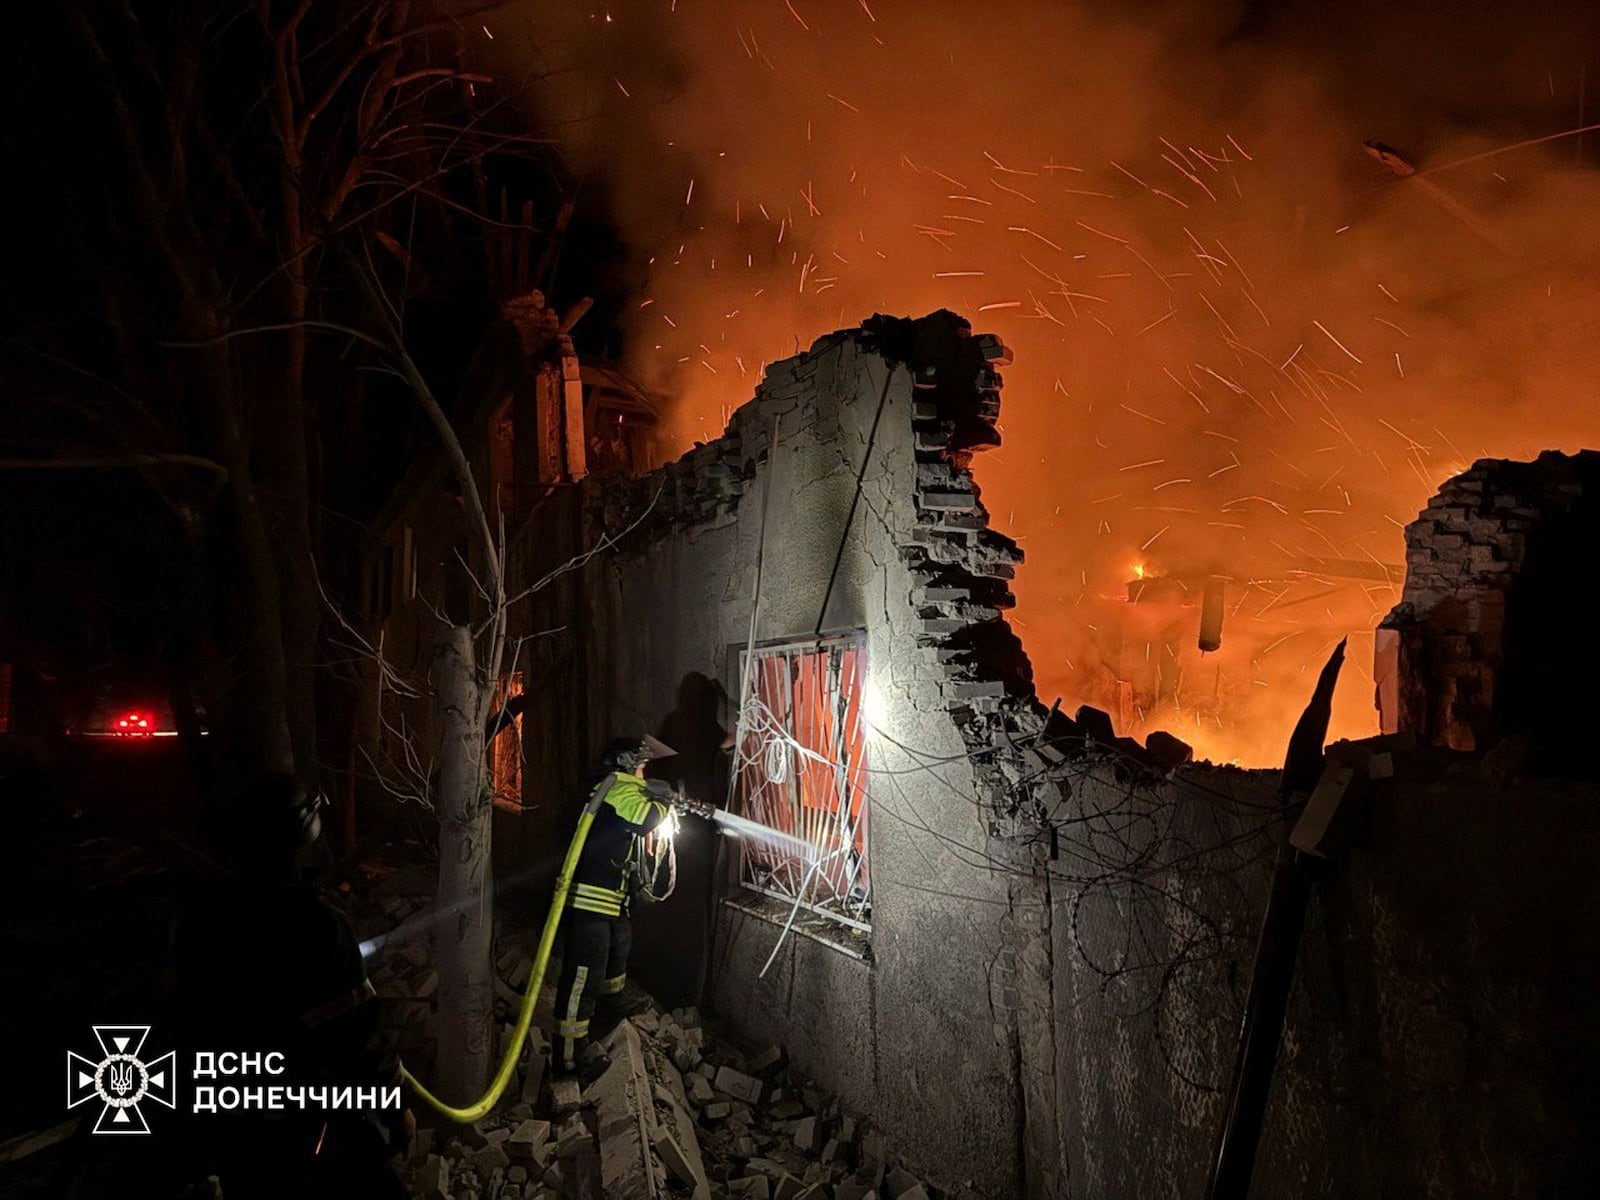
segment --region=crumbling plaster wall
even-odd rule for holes
[[[931,420],[935,375],[948,367],[951,394],[975,412],[994,342],[977,343],[958,319],[945,315],[822,339],[809,353],[770,368],[753,401],[736,412],[724,437],[643,480],[586,488],[593,525],[614,531],[647,514],[619,548],[585,572],[588,636],[581,686],[593,729],[656,729],[686,671],[734,682],[750,624],[755,568],[765,546],[756,641],[807,638],[817,629],[866,631],[872,766],[871,797],[872,930],[867,961],[807,937],[790,937],[765,978],[759,976],[782,925],[722,906],[716,912],[712,966],[713,1005],[755,1040],[781,1042],[800,1069],[884,1129],[896,1151],[943,1183],[970,1181],[992,1196],[1016,1195],[1022,1175],[1014,1030],[1004,997],[1009,937],[1008,876],[991,868],[986,823],[952,710],[995,705],[998,684],[973,685],[929,638],[964,623],[956,596],[929,599],[915,533],[977,503],[968,483],[931,473],[916,449]],[[637,921],[637,938],[672,947],[695,917],[693,906],[669,904]],[[1004,569],[1019,555],[969,517],[958,535],[979,560]],[[918,480],[943,487],[937,509],[921,507]],[[845,527],[868,442],[872,447],[855,516]],[[842,537],[845,542],[831,596],[827,587]],[[941,455],[943,442],[924,448],[923,459]]]
[[[531,736],[574,759],[614,730],[656,728],[688,670],[732,681],[748,629],[763,498],[770,497],[758,640],[805,637],[814,630],[881,396],[883,413],[823,629],[865,628],[875,699],[871,830],[875,902],[870,963],[794,936],[759,978],[780,930],[771,920],[716,908],[712,1001],[752,1038],[782,1042],[801,1069],[886,1129],[897,1151],[944,1185],[969,1179],[990,1196],[1187,1197],[1203,1190],[1279,827],[1275,774],[1186,765],[1187,747],[1161,734],[1141,744],[1117,735],[1105,713],[1046,711],[1033,694],[1029,664],[1002,617],[1020,550],[992,530],[966,465],[973,453],[994,444],[1003,348],[948,314],[834,335],[772,369],[722,438],[637,481],[589,480],[513,546],[513,573],[526,580],[607,532],[631,529],[621,543],[523,612],[525,632],[566,625],[576,667],[530,711]],[[1593,940],[1577,937],[1560,969],[1566,903],[1591,928],[1597,892],[1570,847],[1593,844],[1594,791],[1460,775],[1430,784],[1392,783],[1373,794],[1367,839],[1320,884],[1312,907],[1254,1188],[1255,1195],[1532,1195],[1535,1181],[1589,1168],[1593,1108],[1570,1083],[1599,1064],[1582,1006],[1596,984]],[[696,956],[695,906],[678,902],[639,919],[647,940]],[[1495,887],[1479,888],[1504,844],[1522,838]]]
[[[1600,789],[1591,783],[1517,777],[1496,759],[1433,750],[1414,755],[1407,774],[1378,784],[1359,802],[1349,845],[1322,869],[1312,898],[1251,1195],[1482,1197],[1585,1195],[1600,1161],[1600,1108],[1589,1082],[1600,1067],[1600,1036],[1591,1014],[1600,986],[1600,949],[1593,939],[1600,889],[1587,858],[1600,833]],[[1079,878],[1054,886],[1050,917],[1060,1190],[1062,1197],[1185,1197],[1204,1193],[1270,875],[1275,773],[1184,767],[1164,782],[1132,781],[1133,795],[1162,833],[1075,848],[1049,869]],[[1070,776],[1079,812],[1121,811],[1113,759],[1091,752],[1074,759]],[[1175,868],[1107,886],[1085,882],[1112,856],[1161,845]]]
[[[1021,550],[992,529],[967,465],[973,454],[995,444],[1003,347],[946,313],[913,322],[881,322],[821,340],[808,354],[771,366],[753,401],[735,412],[724,437],[637,481],[592,481],[567,496],[583,507],[589,545],[602,531],[630,533],[582,574],[581,672],[531,720],[527,736],[572,712],[588,714],[576,730],[594,747],[610,731],[657,727],[685,671],[704,671],[733,685],[749,626],[763,500],[770,494],[758,642],[847,627],[866,630],[874,725],[871,828],[874,905],[870,963],[805,937],[790,937],[765,978],[759,977],[780,931],[775,923],[721,905],[712,938],[713,1004],[757,1039],[781,1041],[801,1068],[886,1129],[898,1151],[943,1184],[971,1181],[991,1196],[1137,1195],[1098,1188],[1155,1179],[1175,1188],[1204,1136],[1205,1108],[1166,1080],[1160,1056],[1177,1056],[1194,1075],[1221,1054],[1233,1014],[1181,971],[1179,1000],[1191,1005],[1156,1047],[1141,992],[1165,960],[1108,983],[1085,967],[1079,940],[1118,942],[1129,902],[1111,885],[1081,902],[1087,859],[1132,863],[1153,847],[1129,843],[1126,806],[1142,807],[1189,751],[1163,734],[1143,745],[1116,735],[1104,713],[1047,711],[1034,697],[1028,659],[1002,617]],[[642,959],[656,943],[696,956],[695,904],[677,903],[639,917]],[[545,516],[513,549],[513,575],[531,579],[575,550],[572,540],[549,536],[572,522]],[[1180,823],[1144,824],[1132,840],[1167,844],[1210,811],[1194,786],[1165,798]],[[1138,886],[1141,938],[1170,941],[1173,916]],[[826,613],[823,600],[869,440],[873,447]],[[528,631],[571,622],[572,599],[523,614]],[[1181,1147],[1151,1120],[1175,1096],[1186,1105]],[[1256,794],[1260,778],[1226,771],[1226,786]]]

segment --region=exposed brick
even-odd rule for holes
[[[952,511],[965,512],[974,510],[979,506],[976,494],[969,491],[923,491],[917,497],[919,506],[930,511]]]
[[[1571,456],[1547,452],[1532,463],[1481,459],[1471,470],[1444,483],[1417,520],[1407,526],[1407,576],[1401,599],[1382,624],[1398,641],[1395,679],[1379,692],[1385,730],[1413,731],[1423,742],[1461,749],[1486,748],[1504,734],[1495,707],[1514,704],[1539,706],[1537,697],[1514,698],[1504,694],[1508,598],[1518,595],[1531,538],[1565,518],[1587,487],[1600,487],[1600,453],[1587,451]],[[1529,632],[1537,641],[1541,631],[1530,626]]]

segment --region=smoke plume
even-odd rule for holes
[[[1330,646],[1350,634],[1352,668],[1335,704],[1334,735],[1372,732],[1371,628],[1397,599],[1403,528],[1442,479],[1475,459],[1597,444],[1595,270],[1600,261],[1600,135],[1554,137],[1591,121],[1588,66],[1600,44],[1595,8],[1350,4],[1082,4],[956,0],[655,0],[610,6],[548,5],[490,22],[498,61],[544,68],[537,109],[593,195],[601,195],[635,255],[638,293],[629,317],[634,371],[677,399],[666,436],[674,449],[715,436],[770,362],[877,311],[912,315],[947,306],[1009,344],[1002,447],[975,466],[995,523],[1026,547],[1015,617],[1045,698],[1107,706],[1138,729],[1167,727],[1215,758],[1274,762]],[[1225,580],[1223,648],[1202,657],[1195,644],[1204,581]]]

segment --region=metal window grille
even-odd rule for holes
[[[862,713],[865,680],[865,647],[859,636],[760,648],[747,661],[741,656],[744,695],[734,761],[738,813],[787,836],[772,839],[746,838],[742,847],[741,881],[745,887],[804,907],[854,927],[866,929],[870,920],[870,871],[866,741]]]

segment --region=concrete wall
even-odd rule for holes
[[[1047,713],[1033,694],[1029,663],[1002,617],[1020,550],[991,530],[967,463],[996,439],[1002,347],[945,313],[915,322],[875,321],[774,366],[720,439],[643,478],[592,479],[549,497],[510,546],[513,590],[597,547],[599,552],[518,605],[533,703],[524,719],[527,816],[496,822],[499,877],[553,865],[599,745],[611,734],[662,729],[690,672],[732,685],[750,621],[758,551],[766,546],[757,640],[802,638],[821,628],[865,630],[872,693],[872,931],[866,940],[821,926],[789,936],[763,979],[784,916],[749,900],[730,878],[729,848],[692,827],[682,843],[679,894],[638,919],[637,971],[671,1003],[703,998],[755,1040],[782,1042],[800,1068],[885,1128],[895,1149],[936,1181],[999,1196],[1182,1198],[1203,1193],[1280,822],[1274,774],[1187,765],[1188,747],[1161,734],[1141,744],[1118,736],[1103,712]],[[1256,1179],[1255,1195],[1566,1195],[1593,1172],[1594,1108],[1581,1084],[1600,1066],[1587,1006],[1595,993],[1597,889],[1584,856],[1600,816],[1593,785],[1524,783],[1494,757],[1384,784],[1368,796],[1365,835],[1317,886]],[[853,523],[844,526],[869,440],[873,447]],[[838,579],[823,605],[841,536]]]
[[[1591,848],[1600,843],[1600,789],[1591,784],[1505,779],[1492,762],[1458,762],[1439,778],[1394,782],[1372,794],[1362,842],[1320,892],[1318,918],[1306,942],[1288,1057],[1268,1134],[1267,1177],[1333,1196],[1567,1197],[1591,1194],[1600,1160],[1600,1110],[1593,1083],[1600,1065],[1600,1031],[1593,1002],[1600,993],[1600,959],[1593,935],[1600,912]]]
[[[1377,784],[1360,802],[1353,846],[1323,868],[1313,897],[1251,1195],[1507,1197],[1587,1195],[1599,1157],[1600,1108],[1588,1083],[1600,1067],[1600,1034],[1591,1016],[1600,985],[1600,952],[1589,932],[1600,909],[1600,889],[1588,860],[1600,830],[1600,789],[1593,784],[1508,777],[1501,762],[1438,751],[1417,756],[1414,775]],[[1023,979],[1023,990],[1050,1014],[1048,1028],[1024,1022],[1024,1060],[1054,1052],[1055,1195],[1078,1197],[1189,1197],[1202,1194],[1214,1148],[1277,835],[1272,773],[1184,768],[1167,783],[1114,779],[1116,760],[1090,752],[1070,761],[1076,815],[1127,812],[1126,799],[1148,814],[1129,837],[1095,839],[1051,864],[1047,974]],[[1151,850],[1164,869],[1108,873],[1107,862],[1132,862]]]
[[[1436,752],[1410,776],[1378,784],[1361,802],[1351,847],[1323,869],[1313,897],[1252,1195],[1505,1197],[1585,1195],[1597,1164],[1600,1111],[1588,1082],[1600,1067],[1600,1033],[1592,1019],[1593,996],[1600,994],[1600,957],[1592,935],[1600,891],[1587,859],[1600,831],[1600,789],[1589,783],[1509,778],[1496,760]],[[1018,893],[1015,920],[1032,935],[1019,956],[1018,1005],[1022,1076],[1031,1102],[1029,1178],[1051,1196],[1187,1198],[1202,1194],[1215,1145],[1278,829],[1274,773],[1186,767],[1163,782],[1129,772],[1122,758],[1088,746],[1061,773],[1071,789],[1072,846],[1042,861],[1033,887]]]
[[[781,1042],[802,1071],[882,1126],[896,1149],[932,1177],[953,1185],[970,1179],[996,1197],[1018,1192],[1022,1174],[1014,1026],[995,982],[1009,950],[1009,876],[991,868],[988,832],[953,709],[993,706],[999,685],[977,684],[931,640],[967,623],[971,597],[933,592],[921,537],[939,528],[997,571],[1009,570],[1008,545],[983,533],[971,482],[942,464],[950,437],[972,424],[998,343],[971,338],[962,322],[944,315],[823,339],[809,353],[770,368],[753,401],[737,411],[724,438],[639,481],[591,481],[581,492],[590,539],[643,522],[582,574],[580,610],[566,603],[567,623],[581,622],[581,671],[526,718],[525,739],[562,722],[592,748],[606,734],[659,729],[686,673],[698,672],[736,688],[738,654],[749,638],[756,564],[764,549],[757,642],[810,637],[816,629],[865,631],[871,736],[870,835],[873,894],[871,935],[791,936],[763,979],[786,912],[738,888],[693,827],[680,848],[680,894],[636,920],[636,971],[669,997],[695,999],[683,968],[709,953],[711,1006],[756,1040]],[[529,577],[553,558],[541,533],[518,545],[518,571]],[[853,521],[846,527],[868,443],[873,445]],[[538,604],[522,620],[530,630],[549,618]],[[712,890],[743,907],[713,904]],[[567,715],[584,711],[582,731]]]
[[[1079,1197],[1189,1197],[1203,1194],[1207,1161],[1215,1142],[1271,860],[1272,840],[1255,832],[1273,826],[1274,781],[1268,773],[1195,767],[1170,782],[1129,775],[1121,758],[1089,749],[1069,769],[1076,828],[1071,847],[1045,866],[1052,878],[1046,924],[1051,972],[1049,977],[1057,1157],[1053,1195]]]

